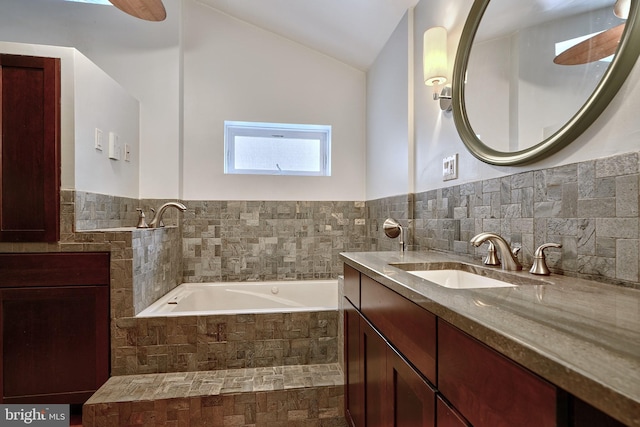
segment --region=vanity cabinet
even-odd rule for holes
[[[345,297],[344,304],[346,380],[346,406],[345,411],[349,424],[354,427],[373,426],[423,426],[430,427],[435,425],[435,407],[436,391],[426,378],[425,371],[435,379],[435,316],[377,283],[368,277],[345,265]],[[422,370],[406,362],[406,353],[415,355],[416,360],[421,359]],[[416,334],[402,333],[403,324],[406,329],[415,327]],[[428,351],[425,350],[424,342],[429,342]],[[353,305],[353,301],[359,301],[360,306]]]
[[[346,412],[348,422],[355,427],[382,427],[386,426],[411,427],[416,426],[433,427],[435,423],[435,390],[387,341],[349,302],[345,300],[345,323],[348,336],[346,352],[347,362],[347,407]]]
[[[0,148],[0,241],[11,242],[54,242],[59,240],[60,170],[60,59],[0,54],[0,125],[1,129]]]
[[[557,402],[561,395],[556,387],[528,371],[461,331],[440,319],[438,323],[438,390],[474,426],[485,427],[552,427],[557,425],[557,414],[564,409],[558,407]]]
[[[439,427],[469,427],[469,424],[448,404],[439,396],[436,402],[436,412],[437,416],[436,425]]]
[[[345,298],[345,349],[347,380],[346,415],[352,426],[383,426],[496,427],[558,426],[559,405],[563,394],[554,386],[543,380],[409,300],[363,274],[354,274],[355,269],[345,264],[345,292],[349,288],[352,295],[359,294],[360,307],[351,304],[352,299]],[[359,292],[355,291],[359,283]]]
[[[2,356],[0,367],[0,403],[56,403],[83,404],[109,377],[109,253],[62,253],[26,254],[0,254],[0,352]]]

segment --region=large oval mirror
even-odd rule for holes
[[[637,0],[482,0],[475,0],[463,30],[454,66],[452,92],[454,121],[462,140],[473,155],[488,163],[499,165],[516,165],[538,160],[561,149],[586,130],[610,102],[625,80],[640,53],[640,30]]]

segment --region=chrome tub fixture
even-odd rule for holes
[[[182,203],[176,202],[169,202],[164,204],[160,207],[152,220],[149,224],[149,228],[154,228],[163,227],[164,225],[162,222],[162,217],[164,213],[167,208],[172,207],[177,209],[183,212],[187,209]]]

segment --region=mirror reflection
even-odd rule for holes
[[[529,0],[515,2],[511,0],[491,0],[480,22],[469,54],[465,77],[464,98],[466,112],[473,134],[489,148],[503,152],[513,152],[528,149],[553,136],[580,110],[599,84],[611,62],[624,28],[630,1],[596,0]]]

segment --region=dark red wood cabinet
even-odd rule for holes
[[[365,395],[364,372],[364,361],[361,356],[363,352],[361,348],[360,329],[360,316],[358,312],[348,299],[344,298],[344,321],[345,341],[344,345],[345,363],[345,385],[345,416],[352,426],[365,426]]]
[[[436,384],[436,316],[419,306],[368,277],[363,275],[360,280],[361,286],[361,312],[407,359],[411,361],[421,373],[432,383]]]
[[[418,426],[431,427],[435,426],[435,390],[385,339],[349,302],[345,300],[345,326],[347,337],[346,357],[347,361],[347,390],[346,409],[347,420],[353,427],[383,427],[387,426],[408,427]]]
[[[60,172],[60,60],[56,58],[47,58],[0,54],[0,241],[11,242],[54,242],[59,240]]]
[[[440,320],[438,324],[438,389],[471,424],[478,427],[553,427],[557,425],[558,401],[558,391],[556,387],[533,374],[444,321]]]
[[[62,253],[26,254],[0,254],[0,352],[2,356],[0,367],[0,395],[2,403],[57,403],[82,404],[109,378],[109,253]]]
[[[392,426],[491,427],[623,427],[621,423],[538,376],[457,328],[350,266],[345,266],[344,326],[346,387],[345,412],[347,420],[352,427]],[[359,306],[352,304],[355,299],[359,302]]]

